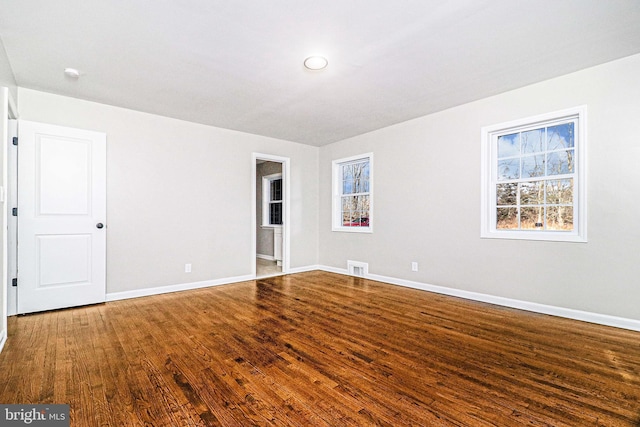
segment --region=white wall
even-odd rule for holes
[[[19,113],[21,119],[100,131],[107,133],[107,293],[113,293],[162,286],[250,275],[255,261],[255,254],[251,253],[252,151],[291,158],[291,268],[318,264],[318,148],[290,142],[232,131],[26,89],[19,88]],[[185,263],[192,263],[193,273],[184,273]]]
[[[640,142],[640,54],[437,113],[323,147],[320,152],[320,264],[336,268],[346,268],[347,259],[369,262],[369,273],[513,299],[632,319],[640,319],[638,279],[640,275]],[[588,105],[588,243],[571,243],[480,239],[480,128],[484,126],[577,106]],[[375,225],[373,234],[351,234],[331,231],[331,160],[372,151],[375,156]],[[420,272],[410,272],[411,261],[419,262]]]

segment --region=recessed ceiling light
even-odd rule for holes
[[[80,77],[80,73],[77,69],[71,68],[65,68],[64,72],[66,76],[76,79]]]
[[[325,68],[328,64],[328,63],[327,59],[321,56],[311,56],[307,58],[306,58],[304,62],[304,66],[309,69],[312,70],[320,70]]]

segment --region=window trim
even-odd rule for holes
[[[481,132],[481,238],[512,239],[544,241],[577,242],[587,242],[587,123],[587,107],[584,105],[576,107],[494,125],[482,127]],[[573,118],[577,120],[575,143],[574,202],[574,230],[570,232],[564,231],[496,230],[496,202],[497,150],[496,141],[498,134],[502,135],[507,133],[520,131],[525,128],[547,125],[554,121],[566,120]]]
[[[277,174],[266,175],[262,177],[262,222],[261,226],[265,228],[280,228],[284,224],[270,224],[270,204],[274,202],[271,199],[270,192],[270,188],[271,182],[278,179],[282,179],[283,173],[275,173]],[[283,188],[283,200],[279,201],[283,206],[282,210],[283,220],[284,223],[284,186]]]
[[[374,165],[373,152],[362,154],[334,160],[332,162],[332,231],[356,233],[373,233],[374,213]],[[344,164],[354,162],[360,160],[368,160],[369,164],[369,225],[365,227],[347,227],[342,225],[341,202],[342,193],[341,178],[341,166]]]

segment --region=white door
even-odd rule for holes
[[[104,302],[106,295],[106,164],[106,134],[26,121],[19,121],[18,172],[18,313],[24,313]]]

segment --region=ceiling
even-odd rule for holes
[[[0,0],[0,36],[19,86],[255,134],[320,146],[478,99],[640,52],[640,0],[337,0]],[[330,65],[322,71],[308,71],[302,61],[313,53],[327,56]],[[63,69],[73,66],[82,73],[78,80],[64,76]]]

